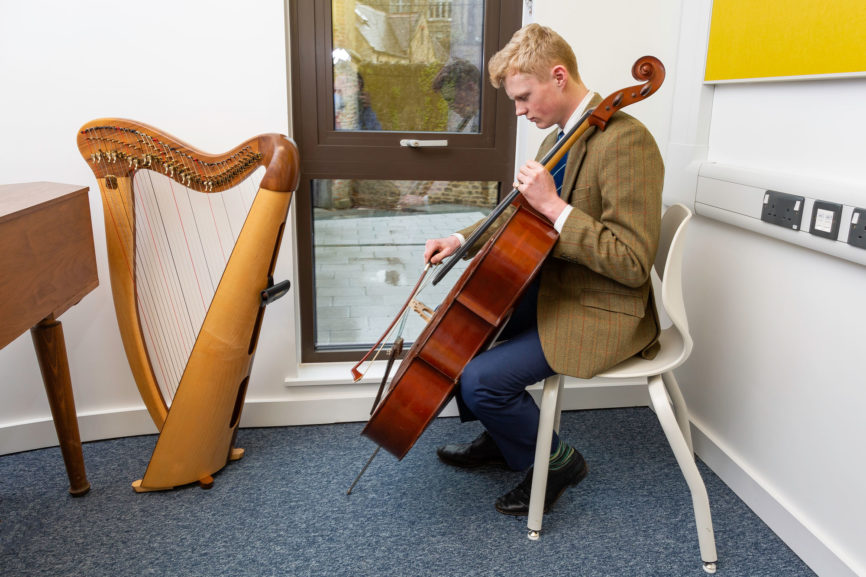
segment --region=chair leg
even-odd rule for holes
[[[688,412],[685,401],[677,382],[673,372],[667,372],[662,374],[662,378],[667,390],[673,404],[673,409],[680,429],[691,452],[694,456],[694,452],[689,419]]]
[[[649,388],[651,402],[691,492],[700,549],[704,570],[709,573],[714,573],[716,569],[717,555],[707,491],[696,465],[693,454],[690,449],[669,403],[663,380],[660,376],[650,377]]]
[[[527,525],[528,529],[528,538],[532,540],[539,540],[544,510],[544,505],[553,430],[558,427],[560,402],[559,397],[563,377],[559,375],[554,375],[545,379],[541,397],[539,423],[537,437]]]
[[[557,389],[555,411],[555,416],[553,426],[553,430],[558,434],[559,432],[561,419],[562,393],[564,385],[564,375],[554,375],[558,376],[557,383]]]

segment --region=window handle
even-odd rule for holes
[[[400,147],[420,148],[423,147],[448,147],[448,140],[430,140],[408,139],[400,139]]]

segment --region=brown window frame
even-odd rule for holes
[[[516,122],[513,105],[502,90],[495,90],[486,79],[486,64],[481,98],[480,132],[476,134],[378,131],[347,131],[334,129],[332,50],[331,0],[289,0],[292,104],[291,110],[294,138],[300,150],[300,183],[295,195],[296,224],[295,228],[300,308],[301,363],[357,361],[366,351],[359,348],[317,350],[315,346],[315,305],[311,181],[318,179],[439,180],[499,181],[501,196],[503,179],[510,180],[514,169]],[[521,24],[522,4],[519,0],[487,1],[485,5],[483,40],[485,62],[506,43]],[[448,148],[416,149],[399,146],[399,141],[406,138],[448,139]]]

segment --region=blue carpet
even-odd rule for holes
[[[129,484],[143,475],[156,439],[155,435],[86,443],[83,450],[92,492],[82,498],[71,498],[58,447],[0,457],[0,576],[376,576],[703,576],[689,491],[653,413],[646,408],[564,412],[561,427],[562,437],[585,454],[591,473],[577,488],[567,490],[545,518],[542,538],[535,543],[526,538],[525,519],[497,514],[492,502],[522,479],[522,474],[493,468],[470,471],[454,469],[437,460],[434,447],[448,442],[472,440],[481,429],[477,424],[462,424],[455,418],[438,418],[402,462],[381,451],[350,496],[345,492],[375,446],[360,434],[362,423],[240,430],[237,443],[247,454],[218,473],[211,491],[192,486],[166,492],[135,494]],[[719,560],[719,577],[801,576],[814,574],[707,467],[698,463],[710,496]]]

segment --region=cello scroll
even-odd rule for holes
[[[651,56],[645,56],[638,59],[632,67],[632,75],[635,79],[644,81],[644,83],[623,89],[609,95],[597,106],[587,121],[591,125],[597,126],[600,130],[604,130],[610,118],[617,110],[646,98],[653,94],[662,84],[666,75],[664,66],[658,58]]]

